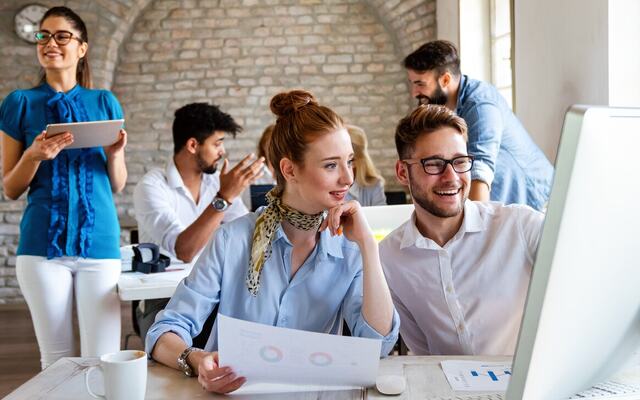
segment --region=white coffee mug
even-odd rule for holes
[[[99,399],[116,400],[143,400],[145,396],[147,376],[147,355],[144,351],[134,350],[125,350],[107,354],[100,357],[100,365],[91,367],[86,371],[85,378],[85,382],[88,393],[92,396]],[[104,378],[105,395],[101,395],[94,393],[90,387],[89,381],[91,373],[96,368],[100,369]]]

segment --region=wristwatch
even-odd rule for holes
[[[223,212],[227,210],[231,203],[226,200],[220,196],[219,192],[214,198],[211,204],[212,204],[213,208],[218,211]]]
[[[187,359],[191,352],[203,351],[204,350],[194,347],[188,347],[181,353],[177,360],[177,364],[180,370],[183,371],[186,376],[191,377],[195,376],[193,368],[188,364]]]

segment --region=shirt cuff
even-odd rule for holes
[[[484,163],[478,160],[476,160],[471,171],[471,180],[477,180],[485,182],[490,188],[494,177],[494,172]]]
[[[400,323],[399,315],[394,307],[394,312],[392,322],[392,327],[389,333],[385,336],[382,335],[368,324],[363,315],[361,319],[362,325],[361,325],[357,336],[365,338],[380,339],[382,342],[380,356],[385,358],[390,353],[398,339],[398,335]]]
[[[172,332],[179,336],[187,345],[189,348],[192,344],[192,339],[190,333],[186,330],[174,324],[162,323],[155,324],[155,322],[147,333],[145,340],[145,350],[147,354],[149,359],[153,359],[151,355],[156,344],[158,340],[163,334],[168,332]]]

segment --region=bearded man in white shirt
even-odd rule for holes
[[[409,348],[415,355],[510,355],[514,353],[527,290],[544,219],[543,214],[525,205],[504,205],[493,202],[475,202],[467,199],[470,188],[470,173],[474,158],[467,153],[467,127],[465,121],[444,106],[427,105],[419,107],[399,122],[395,136],[399,159],[396,164],[396,174],[399,181],[410,188],[415,208],[411,219],[392,232],[380,245],[382,263],[395,305],[401,317],[400,334]]]
[[[140,242],[150,242],[159,245],[161,253],[188,263],[196,259],[221,223],[227,222],[246,214],[248,210],[239,196],[251,183],[262,176],[263,158],[252,161],[253,154],[248,155],[232,168],[228,169],[228,159],[224,160],[219,172],[217,167],[225,152],[224,141],[227,134],[234,136],[243,129],[229,115],[221,111],[217,106],[204,103],[190,103],[176,110],[172,128],[174,147],[174,154],[163,169],[157,168],[150,171],[139,181],[134,192],[134,204],[139,233]],[[142,338],[146,337],[146,331],[153,322],[156,313],[166,305],[168,299],[143,301],[136,312]]]

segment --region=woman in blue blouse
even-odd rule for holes
[[[16,90],[7,96],[0,107],[0,134],[2,138],[3,188],[7,197],[17,200],[28,188],[27,205],[22,218],[16,272],[21,289],[30,310],[40,350],[43,369],[61,357],[74,355],[72,321],[72,300],[75,296],[79,322],[82,356],[96,356],[120,349],[120,308],[115,288],[120,273],[119,226],[112,194],[123,190],[127,176],[124,157],[126,134],[122,129],[118,143],[106,148],[64,149],[74,141],[70,132],[47,138],[43,130],[47,124],[54,123],[122,119],[122,110],[116,98],[107,90],[92,90],[88,56],[87,29],[79,16],[66,7],[54,7],[47,11],[40,23],[40,31],[36,32],[38,61],[45,72],[41,84],[29,90]]]
[[[146,351],[156,360],[168,366],[182,370],[188,375],[198,375],[199,383],[208,391],[226,393],[237,389],[246,381],[227,367],[218,365],[216,325],[203,352],[191,347],[191,338],[199,333],[204,322],[217,304],[224,315],[265,324],[317,332],[340,334],[343,318],[354,336],[382,339],[382,357],[391,350],[397,338],[399,323],[381,267],[377,245],[357,201],[344,201],[353,180],[352,169],[353,149],[342,119],[330,109],[319,105],[310,93],[298,90],[276,95],[271,102],[271,110],[278,116],[269,147],[269,159],[274,164],[277,186],[267,196],[269,203],[267,207],[221,226],[198,260],[192,272],[178,287],[165,310],[159,313],[146,338]]]

